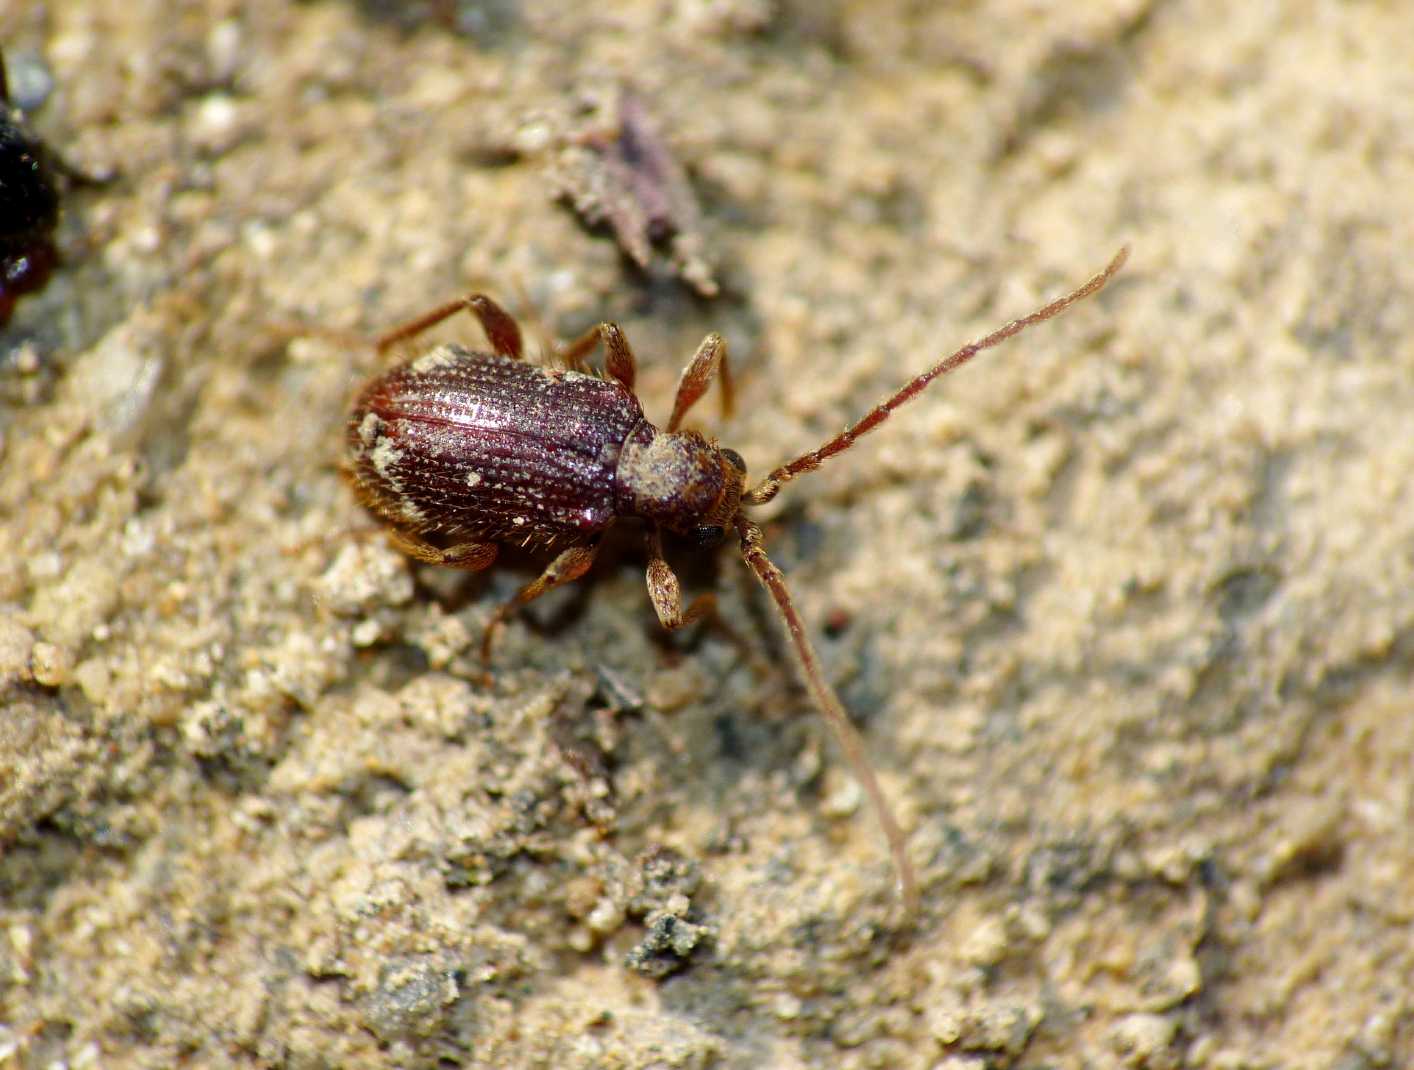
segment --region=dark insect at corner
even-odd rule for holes
[[[18,299],[45,286],[59,258],[54,238],[59,216],[61,177],[78,182],[97,181],[70,168],[30,130],[21,111],[11,100],[3,57],[0,53],[0,326],[7,324]]]
[[[594,560],[602,533],[620,518],[639,518],[646,529],[648,591],[659,620],[668,630],[682,627],[715,610],[714,595],[700,595],[684,610],[678,579],[664,557],[661,531],[672,531],[708,549],[734,531],[744,560],[772,597],[806,686],[870,800],[892,855],[907,917],[917,912],[918,888],[903,836],[865,755],[863,742],[826,678],[779,569],[768,559],[760,529],[745,512],[774,498],[783,485],[845,450],[938,378],[986,350],[1097,292],[1120,270],[1128,254],[1123,248],[1104,270],[1070,293],[962,348],[919,375],[829,441],[777,468],[749,490],[743,457],[681,424],[691,408],[720,374],[725,409],[731,406],[731,385],[722,337],[709,333],[681,375],[671,416],[661,429],[647,420],[634,390],[636,363],[624,333],[613,323],[601,323],[559,352],[566,368],[542,368],[524,361],[520,328],[500,306],[481,293],[444,305],[390,332],[377,342],[381,355],[464,309],[478,319],[491,345],[490,354],[444,344],[376,376],[361,389],[346,424],[347,472],[363,505],[388,526],[392,543],[417,561],[471,570],[486,569],[506,543],[554,554],[542,573],[497,610],[486,628],[481,652],[488,658],[493,629],[519,606],[583,575]],[[581,371],[584,358],[601,342],[606,352],[605,378]]]

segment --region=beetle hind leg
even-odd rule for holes
[[[556,355],[569,370],[585,371],[585,360],[602,340],[606,354],[605,369],[607,374],[631,392],[634,388],[636,377],[636,360],[626,337],[618,325],[611,322],[601,322],[567,344],[557,349]]]
[[[494,630],[519,607],[529,603],[549,591],[579,578],[591,567],[598,551],[597,543],[585,546],[569,547],[556,556],[546,567],[538,578],[525,586],[511,599],[499,606],[484,629],[481,651],[483,662],[489,661]]]

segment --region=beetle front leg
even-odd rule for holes
[[[660,533],[655,529],[649,537],[649,562],[647,568],[647,584],[650,598],[662,626],[670,631],[679,629],[704,617],[714,615],[717,609],[715,595],[709,593],[697,596],[684,612],[683,608],[680,582],[663,556]]]
[[[629,391],[633,390],[636,377],[636,360],[625,335],[618,325],[610,322],[601,322],[559,350],[557,354],[572,370],[582,370],[584,360],[602,340],[606,353],[606,372]]]
[[[482,644],[482,660],[489,661],[493,634],[496,627],[518,608],[534,600],[549,591],[579,578],[590,568],[598,551],[598,543],[585,546],[574,546],[563,551],[552,560],[537,579],[524,587],[511,599],[498,608],[485,628]]]

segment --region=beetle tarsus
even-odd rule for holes
[[[938,379],[990,348],[1097,292],[1121,269],[1128,252],[1122,248],[1107,267],[1076,289],[951,354],[914,378],[835,437],[768,473],[753,489],[745,490],[746,466],[739,454],[680,424],[717,377],[726,413],[733,395],[725,344],[719,335],[708,334],[682,374],[669,420],[662,430],[646,420],[634,391],[637,362],[619,327],[603,322],[556,353],[573,370],[602,342],[608,379],[535,367],[522,360],[521,334],[514,320],[490,298],[475,293],[426,313],[384,335],[377,345],[382,353],[465,309],[479,319],[495,354],[445,344],[368,382],[347,423],[348,473],[363,503],[393,529],[393,543],[419,561],[469,569],[486,568],[502,544],[563,548],[538,577],[493,613],[482,638],[481,657],[488,663],[495,631],[517,608],[582,575],[592,565],[602,533],[619,518],[634,517],[649,524],[647,585],[662,626],[672,631],[715,613],[715,597],[702,594],[683,608],[680,582],[664,557],[660,528],[685,536],[707,549],[734,528],[746,564],[770,595],[800,675],[874,811],[896,872],[906,924],[918,916],[920,885],[907,851],[906,838],[867,758],[865,745],[824,674],[781,572],[768,558],[760,529],[742,510],[772,500],[783,485],[846,450]],[[427,535],[458,542],[443,550],[425,539]]]

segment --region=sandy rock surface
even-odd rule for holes
[[[0,32],[9,62],[53,81],[32,125],[76,164],[117,176],[65,198],[62,271],[0,331],[0,1067],[970,1068],[1414,1066],[1414,21],[1399,3],[922,3],[782,0],[562,3],[2,0]],[[476,287],[562,338],[613,318],[634,342],[647,412],[664,418],[680,368],[707,331],[724,333],[737,371],[738,414],[722,426],[711,398],[694,415],[760,472],[817,443],[939,355],[1081,281],[1127,242],[1131,264],[1107,292],[971,365],[757,515],[905,826],[925,890],[921,918],[904,933],[876,823],[794,677],[767,603],[734,556],[670,548],[689,592],[715,590],[739,641],[710,627],[664,636],[645,597],[641,541],[627,524],[586,581],[530,607],[502,632],[488,680],[476,650],[491,610],[533,574],[528,557],[476,576],[412,566],[374,534],[338,473],[345,406],[376,360],[360,339]],[[587,229],[565,190],[591,188],[604,98],[631,88],[694,199],[679,235],[640,268],[616,243],[611,211]],[[436,335],[480,344],[474,323],[454,319]]]

